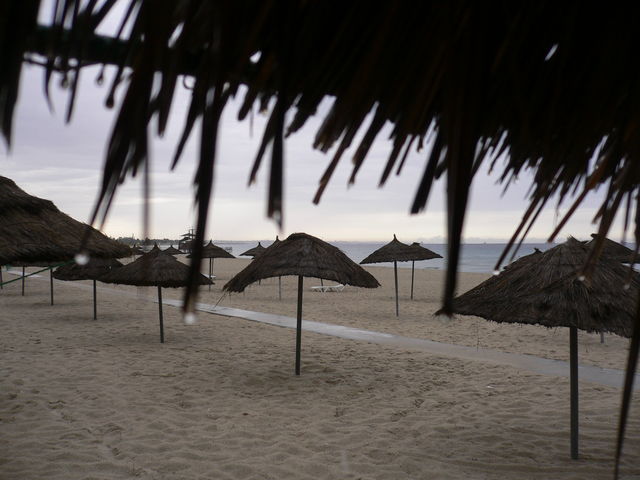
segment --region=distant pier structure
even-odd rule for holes
[[[185,253],[191,253],[193,248],[193,243],[195,239],[195,229],[190,228],[187,233],[181,235],[182,239],[179,241],[178,248],[181,251]]]

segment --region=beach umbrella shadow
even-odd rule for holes
[[[342,251],[318,238],[302,233],[294,233],[284,240],[271,245],[259,256],[224,285],[223,290],[231,292],[242,292],[248,285],[265,278],[278,277],[290,275],[298,277],[295,374],[300,376],[302,314],[303,284],[303,277],[321,278],[335,281],[342,284],[368,288],[374,288],[379,286],[378,281],[368,272],[347,257]]]

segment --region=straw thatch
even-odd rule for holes
[[[11,180],[5,177],[0,177],[0,265],[6,264],[49,265],[70,260],[80,251],[81,241],[88,229],[88,243],[82,248],[92,257],[105,258],[129,256],[129,248],[125,245],[110,239],[98,231],[87,225],[77,221],[58,210],[52,202],[29,195],[21,189]]]
[[[171,245],[171,246],[165,249],[164,252],[170,254],[170,255],[174,255],[183,254],[183,252],[178,249],[177,249]]]
[[[315,237],[302,233],[295,233],[276,245],[272,245],[245,268],[224,285],[223,289],[227,291],[241,292],[249,285],[262,279],[274,277],[291,275],[332,280],[342,284],[368,288],[374,288],[379,286],[378,281],[369,273],[351,260],[339,249]]]
[[[108,273],[113,269],[123,267],[122,263],[115,259],[105,259],[91,258],[87,264],[81,265],[74,263],[69,264],[58,267],[52,274],[55,279],[66,281],[91,280],[96,280]]]
[[[359,263],[363,264],[389,262],[394,262],[394,268],[395,297],[396,309],[396,316],[399,316],[399,304],[398,281],[397,262],[412,261],[411,290],[411,299],[413,299],[414,269],[416,260],[426,260],[436,258],[442,258],[440,255],[426,248],[415,242],[411,245],[405,244],[397,240],[395,233],[392,241],[372,253]]]
[[[409,247],[413,249],[416,253],[416,258],[413,258],[412,261],[416,261],[433,259],[438,258],[443,258],[442,256],[421,245],[421,244],[417,242],[413,242]]]
[[[134,261],[122,267],[113,270],[98,279],[105,283],[109,283],[142,286],[151,286],[170,287],[174,288],[187,286],[189,277],[189,267],[175,259],[172,255],[163,253],[159,250],[157,251],[152,251],[140,257]],[[197,277],[199,285],[206,285],[212,283],[209,279],[202,275]]]
[[[633,204],[640,182],[640,170],[634,166],[640,138],[634,126],[640,123],[640,112],[630,107],[640,90],[629,58],[634,58],[640,32],[635,26],[636,10],[623,3],[602,5],[575,1],[506,2],[489,6],[463,0],[447,2],[384,2],[372,8],[370,2],[244,1],[232,3],[206,0],[170,2],[159,11],[153,2],[140,2],[120,16],[127,38],[108,38],[96,34],[117,2],[84,2],[69,0],[57,3],[42,27],[37,24],[40,2],[10,2],[4,9],[0,32],[0,129],[9,144],[23,60],[34,55],[44,60],[46,93],[56,71],[63,71],[71,93],[66,117],[71,118],[81,67],[99,63],[119,66],[106,93],[107,106],[122,98],[108,147],[97,217],[105,215],[117,187],[128,174],[145,170],[151,121],[160,136],[165,132],[174,95],[182,75],[192,76],[193,95],[175,157],[177,162],[198,120],[202,120],[202,136],[211,140],[200,154],[196,188],[197,215],[196,244],[203,242],[214,170],[217,126],[229,99],[244,92],[238,117],[245,120],[257,106],[270,114],[250,177],[254,181],[266,151],[271,152],[268,215],[282,221],[284,135],[299,131],[327,97],[333,102],[316,134],[314,146],[325,152],[339,144],[315,195],[318,202],[342,156],[355,139],[352,182],[386,123],[392,122],[391,151],[379,183],[403,167],[408,151],[422,151],[426,139],[432,139],[411,211],[424,210],[434,181],[446,174],[448,205],[449,268],[445,290],[445,310],[453,296],[463,223],[472,179],[482,161],[492,161],[506,151],[501,180],[508,185],[525,167],[534,170],[531,205],[518,232],[527,232],[539,209],[555,194],[563,198],[578,186],[588,191],[610,184],[600,217],[605,234],[618,208]],[[362,89],[363,79],[377,79]]]
[[[233,255],[224,249],[218,246],[213,244],[210,240],[209,243],[203,247],[202,254],[202,258],[235,258]],[[188,255],[187,254],[187,258],[192,258],[195,256],[192,254]]]
[[[636,255],[634,251],[623,245],[608,238],[604,238],[602,242],[602,249],[601,256],[606,259],[623,263],[638,263],[640,257]],[[592,240],[586,244],[590,247],[597,248],[596,242],[597,234],[592,234]]]
[[[440,255],[418,244],[408,245],[397,240],[395,233],[392,241],[372,253],[359,263],[364,264],[388,262],[401,261],[399,262],[409,261],[426,260],[436,258],[442,258]]]
[[[262,253],[267,249],[260,244],[260,241],[257,246],[250,249],[240,254],[240,256],[249,256],[253,258],[254,258]]]
[[[539,252],[523,257],[508,267],[499,275],[491,277],[474,288],[454,299],[454,311],[460,314],[479,316],[497,322],[535,324],[551,327],[575,327],[588,332],[610,332],[626,337],[631,336],[640,284],[639,276],[634,274],[629,278],[629,269],[616,262],[601,260],[596,263],[592,278],[581,281],[581,269],[590,251],[590,246],[571,238],[567,242],[544,252]]]

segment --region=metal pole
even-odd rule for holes
[[[22,270],[22,296],[26,295],[25,294],[25,268],[23,265]]]
[[[97,303],[96,296],[97,291],[96,286],[96,281],[94,278],[93,283],[93,304],[94,320],[97,320]]]
[[[398,295],[398,282],[397,265],[397,261],[394,261],[394,266],[395,286],[396,306],[396,314],[397,318],[399,316]]]
[[[302,314],[303,283],[303,276],[299,274],[298,279],[298,292],[297,315],[297,320],[296,343],[296,357],[295,374],[300,376],[301,340]]]
[[[570,329],[570,375],[571,417],[571,455],[572,459],[578,459],[578,394],[578,350],[577,327],[572,326]]]
[[[54,305],[54,300],[53,281],[53,268],[51,268],[50,271],[50,291],[51,301],[51,305]]]
[[[158,292],[159,314],[160,335],[160,339],[161,343],[164,343],[163,319],[162,304],[162,299],[161,288],[158,284],[157,290],[158,288]]]
[[[3,289],[3,284],[2,271],[2,267],[0,264],[0,290]]]
[[[600,343],[603,344],[605,343],[605,338],[604,331],[600,331]]]
[[[281,289],[281,278],[279,275],[278,279],[279,287],[279,300],[282,300]]]
[[[413,300],[414,286],[414,269],[415,261],[412,260],[412,267],[411,286],[411,297],[410,295],[411,300]]]

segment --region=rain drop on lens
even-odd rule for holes
[[[89,256],[85,253],[80,253],[76,254],[74,258],[75,262],[79,265],[86,265],[89,261]]]
[[[629,283],[625,283],[623,286],[623,288],[626,292],[627,291],[630,289],[630,285]]]
[[[192,325],[196,323],[197,319],[196,315],[195,314],[190,312],[185,314],[183,319],[185,324],[188,325]]]
[[[501,272],[497,269],[496,268],[493,272],[494,277],[495,276],[498,276],[500,273]]]
[[[578,281],[583,282],[585,281],[585,276],[583,275],[581,275],[577,277]]]

